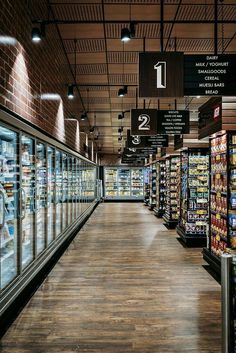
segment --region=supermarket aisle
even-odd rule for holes
[[[220,353],[220,287],[202,267],[200,249],[185,249],[176,240],[176,231],[168,231],[162,224],[161,220],[155,218],[142,204],[126,203],[106,203],[99,206],[87,224],[71,245],[49,276],[2,340],[0,353],[70,353],[74,352],[89,353],[185,353]]]

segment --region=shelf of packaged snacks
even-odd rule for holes
[[[177,232],[187,245],[202,246],[206,243],[206,237],[208,221],[208,211],[209,189],[208,176],[209,160],[208,149],[204,148],[189,148],[181,152],[181,193],[180,198],[181,202],[180,209],[180,215],[177,228]],[[195,184],[196,181],[199,184]]]
[[[228,253],[235,249],[236,241],[236,214],[234,210],[235,206],[234,188],[235,180],[234,169],[236,166],[236,157],[235,153],[236,139],[236,133],[228,131],[221,135],[211,139],[211,167],[212,171],[211,186],[211,200],[210,204],[211,222],[209,232],[209,247],[204,249],[204,257],[211,266],[213,268],[220,269],[220,257],[224,252]],[[220,146],[222,145],[227,146],[223,150]],[[214,151],[218,149],[221,151]]]

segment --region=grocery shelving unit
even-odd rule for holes
[[[180,161],[180,157],[175,155],[176,156],[170,156],[166,158],[166,203],[165,212],[163,216],[163,220],[165,221],[164,225],[168,228],[173,229],[177,226],[179,214],[179,197],[178,199],[179,192],[178,188],[180,175],[179,177]]]
[[[156,181],[156,191],[157,189],[156,196],[156,204],[154,209],[154,213],[156,216],[161,218],[164,214],[165,213],[166,195],[166,164],[165,160],[161,160],[157,162],[156,168],[157,172]]]
[[[203,251],[204,258],[219,275],[220,273],[220,256],[226,251],[232,253],[236,253],[236,132],[232,132],[231,131],[218,133],[215,137],[210,139],[210,161],[211,167],[210,190],[210,223],[208,245]]]
[[[145,206],[148,206],[150,197],[150,180],[149,182],[150,178],[150,167],[149,165],[145,167],[144,172],[144,202]]]
[[[202,246],[206,245],[206,238],[208,230],[209,210],[209,148],[188,148],[181,152],[181,177],[180,200],[180,213],[179,222],[177,228],[177,232],[183,241],[188,245]]]
[[[105,200],[113,201],[124,200],[144,200],[144,172],[143,168],[135,167],[104,167],[104,194]]]
[[[150,210],[154,210],[152,209],[156,206],[156,202],[157,184],[157,169],[156,162],[152,162],[154,163],[150,164],[149,185],[150,190],[149,201],[148,205]]]

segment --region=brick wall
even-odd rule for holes
[[[46,25],[46,37],[39,43],[34,43],[31,41],[32,19],[47,18],[48,6],[47,0],[5,0],[1,2],[0,13],[0,36],[7,36],[11,37],[11,43],[5,45],[0,42],[0,104],[17,114],[22,118],[41,128],[53,137],[79,152],[84,153],[80,146],[83,146],[84,135],[79,133],[78,123],[66,122],[65,119],[74,116],[78,117],[78,113],[82,108],[79,97],[74,98],[73,102],[67,99],[67,84],[74,81],[70,71],[57,28],[54,24]],[[55,100],[43,100],[41,95],[46,93],[53,93],[58,95]]]

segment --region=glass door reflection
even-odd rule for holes
[[[55,235],[55,226],[56,222],[55,215],[55,204],[56,206],[55,199],[55,149],[49,146],[47,149],[47,169],[48,187],[47,208],[47,241],[49,245],[54,239]]]
[[[72,182],[73,174],[72,167],[73,169],[72,162],[72,157],[70,156],[69,155],[67,160],[68,162],[68,219],[69,225],[72,221],[73,203],[73,197]]]
[[[34,146],[35,140],[25,135],[21,135],[21,167],[22,165],[21,174],[21,187],[19,195],[20,196],[21,212],[21,225],[22,247],[22,269],[26,268],[33,260],[35,256],[34,251],[35,225],[35,158],[34,160],[35,150]]]
[[[57,237],[61,234],[62,230],[62,185],[63,187],[62,178],[62,154],[60,151],[56,150],[56,174],[55,172],[56,178],[56,188],[55,192],[56,198],[55,197],[56,209],[56,223],[55,221],[56,227],[56,235]]]
[[[66,154],[64,153],[63,152],[62,159],[62,163],[63,181],[62,200],[62,228],[63,230],[67,227],[68,223],[68,158]]]
[[[37,224],[36,239],[36,249],[38,255],[45,249],[46,245],[46,221],[47,211],[46,213],[47,207],[47,175],[46,152],[46,148],[44,144],[37,142],[36,151],[36,180],[37,184],[36,201],[36,220]]]
[[[0,289],[2,289],[8,285],[17,275],[17,252],[19,228],[18,215],[18,202],[19,180],[19,166],[18,143],[18,134],[13,131],[3,127],[0,127]]]

